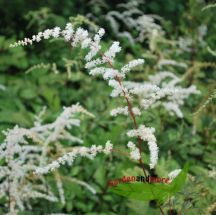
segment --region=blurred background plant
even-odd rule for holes
[[[215,154],[216,135],[215,128],[216,121],[215,92],[216,83],[215,44],[216,26],[215,7],[206,7],[209,2],[202,0],[177,1],[167,0],[162,5],[160,0],[154,0],[150,2],[136,1],[109,1],[105,0],[77,1],[64,0],[60,2],[52,0],[34,2],[21,0],[8,1],[2,0],[0,4],[1,19],[0,40],[0,131],[12,128],[17,124],[27,128],[32,126],[35,114],[39,112],[43,106],[47,106],[46,121],[51,123],[63,106],[68,106],[78,102],[96,116],[91,121],[85,120],[80,128],[82,138],[87,146],[97,143],[105,143],[107,139],[111,139],[121,151],[125,148],[121,144],[126,141],[125,135],[118,135],[127,128],[130,121],[120,117],[115,119],[109,116],[110,110],[121,104],[109,98],[110,88],[104,84],[100,78],[91,79],[84,68],[83,53],[72,50],[63,43],[55,40],[40,43],[36,46],[21,47],[14,49],[9,49],[9,44],[21,38],[30,36],[41,30],[58,26],[62,27],[70,20],[77,26],[86,26],[91,30],[100,26],[106,29],[106,36],[102,46],[106,47],[114,40],[120,40],[123,49],[117,59],[117,64],[141,57],[145,59],[145,67],[138,68],[129,76],[130,80],[142,82],[148,80],[148,77],[162,71],[169,71],[182,78],[182,86],[187,87],[194,83],[202,93],[188,98],[182,110],[185,118],[169,117],[169,113],[162,108],[152,109],[145,113],[140,120],[156,128],[156,134],[160,149],[159,164],[152,174],[166,176],[170,170],[181,168],[186,161],[191,161],[190,175],[187,184],[178,197],[172,200],[174,212],[182,208],[182,214],[212,214],[216,213],[215,167],[216,163]],[[133,175],[138,171],[128,159],[114,154],[113,157],[98,156],[92,164],[78,159],[76,167],[61,169],[63,173],[67,172],[68,177],[91,182],[98,195],[93,195],[74,183],[64,181],[63,185],[65,192],[65,205],[58,203],[54,204],[43,200],[36,200],[32,202],[34,213],[27,210],[19,214],[63,213],[92,215],[101,214],[159,214],[154,202],[146,203],[126,199],[109,192],[107,185],[107,180],[120,177],[132,169]],[[143,158],[147,164],[148,155],[143,152]],[[3,143],[4,135],[0,134],[0,139]],[[52,181],[51,186],[54,191],[56,187]],[[5,199],[0,199],[2,205]],[[4,214],[2,207],[0,213]]]

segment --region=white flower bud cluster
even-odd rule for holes
[[[103,60],[110,60],[108,61],[113,62],[115,57],[117,53],[121,51],[121,47],[119,46],[119,42],[113,42],[113,43],[110,48],[106,51],[103,58],[105,59]]]
[[[135,160],[139,160],[140,158],[140,154],[139,150],[135,145],[133,142],[129,141],[127,145],[130,150],[130,155],[131,159]]]
[[[128,106],[124,107],[119,107],[112,110],[111,109],[110,115],[112,116],[116,116],[120,114],[128,116],[127,115],[129,114],[128,107]],[[141,112],[138,107],[133,107],[132,110],[134,114],[140,116],[141,114]]]
[[[89,46],[90,50],[89,53],[86,55],[85,60],[88,62],[92,60],[92,59],[98,52],[101,48],[101,47],[100,43],[101,39],[105,33],[105,30],[101,28],[102,29],[99,29],[98,33],[94,36],[93,41],[89,38],[85,38],[87,39],[82,41],[84,42],[84,43],[83,47],[88,48]],[[86,40],[90,43],[88,43],[86,45]]]
[[[123,92],[125,92],[125,94],[127,97],[130,97],[128,92],[127,88],[122,85],[120,85],[118,81],[114,80],[109,80],[108,85],[112,87],[113,89],[110,95],[112,97],[117,97],[121,95],[122,96],[124,95]]]
[[[157,163],[158,157],[158,147],[156,143],[156,137],[154,135],[155,130],[154,128],[150,128],[146,127],[143,125],[141,125],[136,131],[136,129],[128,131],[127,134],[130,137],[136,137],[142,139],[143,141],[147,141],[148,147],[149,147],[150,155],[150,167],[151,169],[154,168]]]
[[[126,74],[131,71],[132,68],[138,66],[138,65],[142,65],[144,63],[144,59],[136,59],[138,60],[133,60],[131,61],[127,64],[121,68],[121,72],[122,74]]]
[[[128,107],[127,106],[125,107],[119,107],[112,110],[111,109],[110,115],[113,116],[117,116],[118,114],[127,115],[128,115]]]
[[[75,149],[71,152],[70,152],[59,158],[45,167],[40,167],[35,170],[35,174],[45,174],[58,168],[66,163],[68,163],[72,164],[76,157],[86,157],[90,159],[92,159],[99,153],[103,153],[108,154],[112,152],[113,146],[110,141],[107,141],[107,142],[104,148],[100,145],[99,146],[93,145],[89,148],[87,147],[80,147],[76,149]]]
[[[112,79],[116,77],[116,76],[120,76],[119,72],[117,72],[119,71],[111,68],[101,67],[95,67],[97,68],[92,69],[89,74],[93,76],[98,75],[102,75],[104,79],[105,80]]]

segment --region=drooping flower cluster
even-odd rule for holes
[[[140,155],[139,149],[137,148],[133,142],[129,141],[127,145],[130,150],[130,155],[131,159],[138,160],[139,160],[141,156]]]
[[[110,142],[111,141],[108,141],[105,146],[104,148],[101,146],[92,145],[90,148],[86,147],[77,147],[73,149],[73,151],[66,154],[56,160],[45,167],[37,168],[35,172],[37,174],[44,174],[54,170],[65,164],[66,162],[70,164],[71,165],[76,157],[80,156],[81,157],[86,157],[90,159],[92,159],[99,153],[103,153],[107,154],[111,153],[113,146]]]
[[[130,137],[137,137],[143,140],[143,141],[147,141],[148,147],[149,147],[150,155],[150,167],[151,169],[154,168],[157,163],[158,157],[158,147],[156,143],[156,137],[154,135],[155,130],[154,128],[150,128],[146,127],[143,125],[141,125],[138,129],[134,129],[127,132],[127,135]]]

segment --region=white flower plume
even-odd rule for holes
[[[111,153],[113,146],[110,141],[107,141],[107,142],[104,148],[101,146],[92,145],[90,148],[86,147],[75,147],[73,151],[66,154],[54,161],[45,167],[40,167],[35,170],[35,173],[38,174],[45,174],[58,168],[66,163],[72,164],[75,158],[78,157],[86,157],[90,159],[92,159],[99,153],[103,153],[107,154]]]
[[[156,143],[156,137],[154,135],[155,130],[154,128],[150,128],[146,127],[143,125],[142,125],[137,129],[131,130],[127,132],[127,135],[130,137],[136,137],[142,139],[143,141],[147,141],[148,147],[149,147],[150,155],[150,164],[149,164],[151,169],[154,168],[157,163],[158,157],[158,147]]]

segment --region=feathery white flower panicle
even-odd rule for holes
[[[107,142],[104,148],[101,146],[92,145],[90,148],[86,147],[80,147],[74,148],[74,150],[73,151],[66,154],[54,161],[45,167],[40,167],[35,170],[35,174],[45,174],[51,171],[53,171],[66,163],[72,164],[76,157],[86,157],[90,159],[92,159],[99,153],[103,153],[108,154],[112,152],[113,146],[110,141],[107,141]]]
[[[53,39],[54,38],[58,38],[60,35],[61,31],[60,27],[55,27],[52,32]]]
[[[144,59],[135,59],[137,60],[133,60],[131,61],[127,64],[121,68],[121,72],[123,76],[124,75],[128,73],[128,71],[129,73],[131,69],[139,65],[142,65],[144,63]]]
[[[110,154],[111,153],[113,149],[113,145],[110,140],[108,140],[105,145],[104,150],[103,148],[103,153],[108,154]]]
[[[47,29],[42,32],[40,32],[36,35],[33,35],[32,38],[24,38],[24,40],[18,40],[20,41],[13,43],[15,44],[10,44],[10,47],[13,47],[31,45],[34,43],[32,42],[39,42],[43,39],[46,39],[57,38],[61,36],[63,36],[65,40],[65,41],[69,41],[72,39],[74,31],[73,27],[71,23],[67,23],[65,28],[66,29],[62,30],[58,27],[56,27],[52,29]],[[77,36],[81,36],[81,38],[83,38],[83,34],[85,35],[86,33],[86,31],[83,32],[83,31],[79,29],[78,33],[77,34],[79,33],[80,34],[76,36],[76,40],[77,40]]]
[[[54,142],[58,140],[63,140],[61,139],[68,140],[74,142],[82,143],[83,141],[77,137],[74,137],[68,130],[75,126],[75,127],[79,127],[80,125],[80,119],[78,119],[77,115],[78,113],[82,113],[91,117],[95,117],[94,116],[78,104],[74,105],[70,106],[72,107],[64,107],[62,112],[53,123],[48,124],[44,125],[36,125],[35,127],[31,128],[32,131],[37,132],[39,137],[44,141],[41,158],[40,159],[40,165],[43,166],[47,164],[47,161],[48,157],[46,156],[49,148],[49,144]]]
[[[108,85],[112,87],[113,89],[110,95],[112,97],[124,96],[124,97],[126,96],[129,100],[130,98],[129,91],[127,89],[124,85],[120,84],[119,83],[118,81],[114,80],[110,79],[112,80],[109,80]]]
[[[177,169],[175,170],[174,170],[168,174],[168,178],[170,179],[170,182],[175,178],[179,175],[178,174],[183,170],[181,169]]]
[[[11,47],[15,47],[18,45],[26,45],[34,41],[39,42],[42,38],[47,39],[51,38],[64,37],[65,41],[70,43],[72,47],[76,47],[79,43],[81,46],[81,48],[89,50],[85,58],[86,61],[85,68],[90,69],[90,75],[96,75],[101,74],[105,80],[109,80],[109,84],[113,89],[111,96],[115,97],[118,96],[125,96],[129,101],[130,97],[128,90],[121,84],[121,80],[125,78],[125,74],[131,70],[135,66],[143,64],[144,60],[140,59],[131,61],[123,67],[121,71],[113,68],[113,64],[117,53],[121,51],[121,47],[119,46],[119,42],[113,42],[109,49],[104,53],[100,52],[101,46],[101,39],[105,33],[105,29],[101,28],[99,30],[92,38],[89,35],[88,31],[80,27],[76,29],[73,28],[72,24],[68,23],[63,31],[58,26],[53,29],[48,29],[43,32],[39,32],[38,34],[33,36],[32,39],[25,39],[24,43],[23,41],[11,45]],[[104,64],[108,65],[109,68],[105,67]],[[99,56],[96,57],[97,53]]]
[[[150,76],[150,82],[139,83],[133,82],[124,82],[124,86],[128,90],[130,94],[139,96],[140,104],[144,109],[146,109],[160,105],[161,105],[168,111],[170,115],[175,115],[180,118],[184,116],[180,108],[184,104],[184,100],[188,97],[193,94],[199,94],[200,92],[195,88],[197,87],[193,85],[187,88],[184,88],[178,85],[182,80],[178,77],[172,73],[167,71],[163,71],[165,72],[160,72],[154,75]]]
[[[85,60],[88,62],[92,60],[92,59],[98,52],[101,48],[101,47],[100,43],[101,39],[105,33],[105,31],[102,27],[101,29],[99,29],[98,33],[94,36],[93,41],[90,42],[87,47],[91,48],[90,49],[89,53],[85,56]]]
[[[84,41],[88,38],[88,31],[83,29],[84,28],[80,28],[80,26],[76,31],[73,38],[71,43],[72,47],[76,47],[78,44]],[[85,45],[87,45],[86,43]]]
[[[117,116],[118,114],[127,115],[128,115],[129,111],[128,113],[128,107],[127,106],[125,107],[119,107],[112,110],[111,109],[110,115],[113,116]]]
[[[47,199],[51,201],[57,201],[56,197],[51,193],[46,194],[47,186],[43,177],[37,178],[41,189],[40,190],[32,184],[32,181],[27,179],[29,174],[36,169],[42,149],[40,144],[33,145],[29,145],[29,139],[36,143],[40,142],[40,139],[36,132],[31,131],[31,129],[26,129],[15,126],[15,127],[4,132],[6,136],[5,140],[0,146],[0,158],[5,160],[5,165],[0,166],[0,177],[1,181],[0,186],[0,198],[6,195],[13,199],[13,203],[11,203],[9,209],[10,213],[15,214],[25,209],[25,203],[29,204],[30,198],[43,198]],[[46,191],[42,193],[41,190]]]
[[[119,46],[119,42],[113,42],[113,43],[109,49],[104,53],[103,59],[106,60],[107,60],[113,63],[115,57],[117,53],[121,51],[121,47]]]
[[[112,68],[100,67],[96,67],[98,68],[91,69],[89,73],[89,74],[93,76],[98,75],[102,75],[104,79],[105,80],[112,79],[116,77],[116,76],[120,76],[120,75],[118,71],[118,70]]]
[[[127,145],[130,150],[130,155],[131,159],[135,160],[139,160],[141,158],[139,149],[137,148],[133,142],[129,141]]]
[[[164,33],[161,27],[156,21],[160,21],[161,17],[155,15],[151,15],[143,14],[143,11],[139,10],[139,4],[141,4],[134,1],[131,2],[118,4],[117,6],[118,7],[124,10],[118,11],[110,11],[105,15],[105,19],[108,21],[111,26],[113,32],[117,37],[122,38],[127,38],[130,44],[135,45],[133,44],[137,41],[143,42],[146,39],[151,39],[152,34],[156,31],[159,36],[162,36]],[[134,30],[138,32],[138,36],[135,38],[133,37],[135,36],[130,33]],[[131,31],[126,31],[121,29],[128,29]],[[125,25],[124,28],[121,28],[122,24]]]
[[[100,58],[98,58],[96,59],[86,63],[85,66],[86,69],[91,69],[100,65],[104,64],[106,61]]]
[[[67,23],[65,28],[66,29],[62,31],[62,35],[63,35],[65,40],[68,41],[70,41],[72,39],[74,31],[73,27],[71,23]]]
[[[79,138],[72,135],[67,130],[74,126],[79,126],[80,121],[77,117],[77,113],[83,113],[92,117],[94,116],[78,104],[70,107],[65,107],[63,111],[57,119],[53,123],[47,124],[42,124],[42,116],[45,110],[44,108],[35,119],[34,127],[27,129],[16,126],[15,127],[4,132],[6,136],[4,142],[0,146],[0,159],[5,159],[5,165],[0,167],[0,198],[8,194],[8,190],[10,196],[14,201],[10,208],[10,213],[16,214],[20,211],[25,210],[25,206],[26,204],[30,206],[30,198],[43,198],[53,202],[58,200],[51,191],[43,176],[34,176],[38,178],[38,185],[32,184],[32,180],[28,180],[28,176],[38,168],[38,164],[43,160],[44,162],[44,154],[49,148],[49,143],[53,143],[57,149],[60,149],[58,140],[62,139],[66,139],[70,141],[83,142]],[[109,153],[112,149],[112,144],[108,142],[105,147],[100,146],[96,147],[94,145],[86,156],[92,158],[99,152]],[[59,192],[60,199],[64,204],[64,195],[62,186],[57,179],[57,188]],[[84,157],[86,152],[85,149],[80,151],[80,152]],[[29,144],[29,140],[33,141],[36,144]],[[64,153],[67,151],[63,149],[59,151]],[[70,164],[70,160],[66,161]]]
[[[111,109],[110,115],[112,116],[116,116],[120,114],[128,116],[126,115],[129,115],[128,106],[125,107],[119,107],[112,110]],[[132,110],[134,114],[135,115],[139,115],[137,116],[141,115],[141,112],[139,108],[137,107],[133,107]]]
[[[154,128],[150,128],[146,127],[143,125],[142,125],[137,129],[131,130],[127,132],[127,135],[130,137],[136,137],[142,139],[143,141],[147,141],[148,147],[149,147],[150,155],[150,167],[151,169],[154,168],[157,163],[158,157],[158,151],[159,151],[158,147],[156,143],[156,137],[154,135],[155,130]]]
[[[68,134],[67,129],[71,129],[72,126],[80,126],[80,121],[81,120],[77,119],[76,113],[82,113],[91,117],[95,117],[94,116],[78,104],[75,105],[70,106],[72,107],[63,107],[63,111],[57,118],[54,122],[49,124],[43,125],[38,124],[30,130],[37,132],[41,138],[42,139],[44,139],[45,135],[49,137],[47,141],[50,142],[55,141],[59,139],[71,139],[69,140],[76,139]]]

